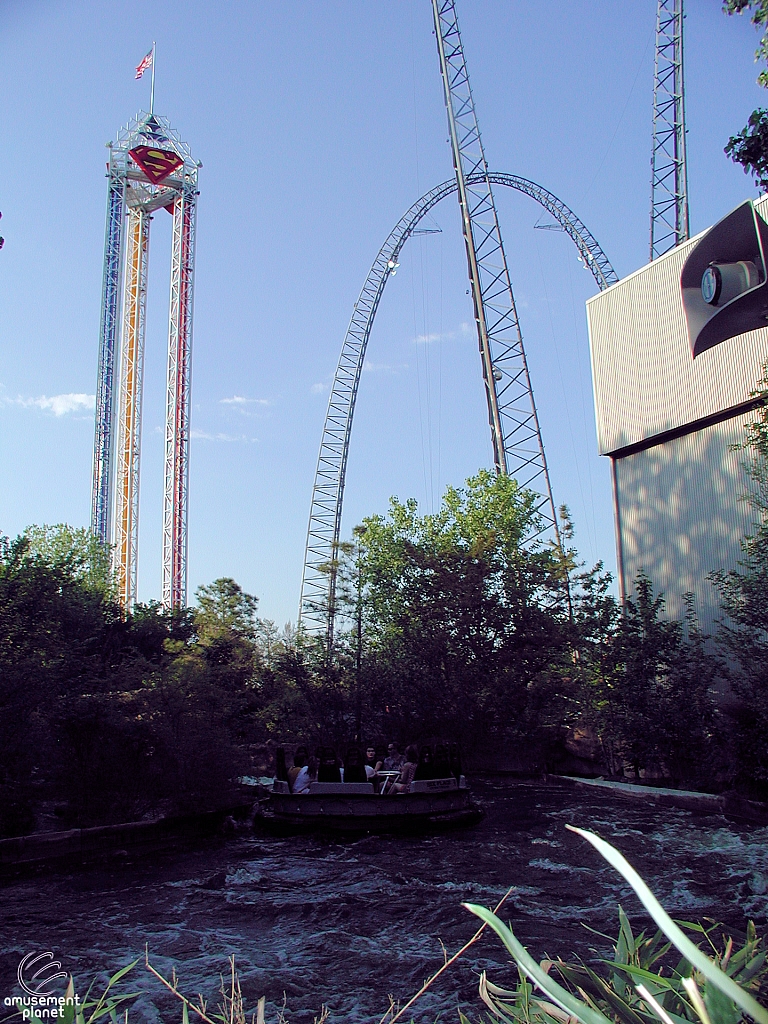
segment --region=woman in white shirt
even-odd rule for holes
[[[316,780],[317,776],[317,758],[309,756],[307,765],[303,766],[297,776],[294,783],[292,792],[295,794],[309,794],[310,790],[310,783]]]

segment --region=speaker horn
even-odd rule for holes
[[[681,272],[682,299],[693,357],[730,338],[768,325],[768,282],[765,254],[768,249],[768,225],[756,211],[751,200],[747,200],[708,230],[688,255]]]

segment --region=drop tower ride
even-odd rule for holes
[[[129,612],[136,600],[138,552],[138,526],[144,346],[150,227],[155,212],[164,208],[173,218],[170,278],[165,437],[163,531],[162,604],[169,609],[187,604],[187,534],[192,327],[198,172],[200,165],[166,119],[154,114],[139,113],[109,145],[107,207],[101,311],[92,494],[91,531],[102,543],[111,545],[120,603]]]

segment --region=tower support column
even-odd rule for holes
[[[656,36],[651,177],[650,261],[685,241],[689,236],[683,49],[683,33],[684,17],[683,0],[658,0]]]
[[[121,304],[122,253],[124,234],[125,177],[110,166],[109,175],[99,345],[99,362],[96,399],[91,518],[91,532],[105,545],[110,542],[111,500],[114,436],[114,375]]]
[[[184,607],[187,600],[187,537],[190,417],[192,324],[197,201],[194,189],[186,188],[174,203],[166,401],[164,499],[163,522],[163,571],[162,597],[165,608]]]
[[[145,321],[150,215],[140,208],[132,208],[128,216],[125,281],[121,348],[115,500],[115,520],[113,562],[120,603],[129,610],[136,599],[138,540],[139,486]]]
[[[432,0],[433,15],[463,230],[496,470],[514,477],[519,485],[537,493],[536,510],[540,521],[536,536],[548,533],[560,548],[559,529],[539,421],[489,174],[480,133],[455,8],[455,0]]]

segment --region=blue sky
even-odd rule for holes
[[[149,80],[134,81],[133,68],[157,39],[156,111],[166,116],[202,162],[195,302],[189,540],[189,589],[228,574],[261,599],[260,612],[280,624],[296,619],[311,489],[330,382],[356,297],[379,247],[402,213],[423,193],[453,173],[429,0],[285,0],[266,2],[0,0],[0,206],[5,247],[0,254],[0,531],[13,536],[30,523],[88,524],[106,187],[104,146],[149,99]],[[649,175],[655,9],[654,0],[573,0],[556,5],[489,0],[458,0],[458,14],[489,167],[531,178],[560,196],[591,229],[621,277],[648,261]],[[343,533],[372,512],[386,512],[389,496],[416,497],[425,512],[437,508],[442,490],[493,462],[455,196],[435,208],[429,225],[442,230],[409,241],[384,296],[370,342],[350,450]],[[557,503],[571,506],[582,557],[616,568],[608,463],[597,456],[584,302],[596,289],[565,234],[532,227],[546,218],[532,200],[497,188],[499,211]],[[685,24],[691,229],[697,233],[756,191],[721,150],[767,95],[755,83],[756,32],[745,18],[726,18],[715,0],[689,0]],[[160,598],[161,577],[162,449],[171,220],[161,210],[152,226],[146,352],[140,524],[139,598]]]

